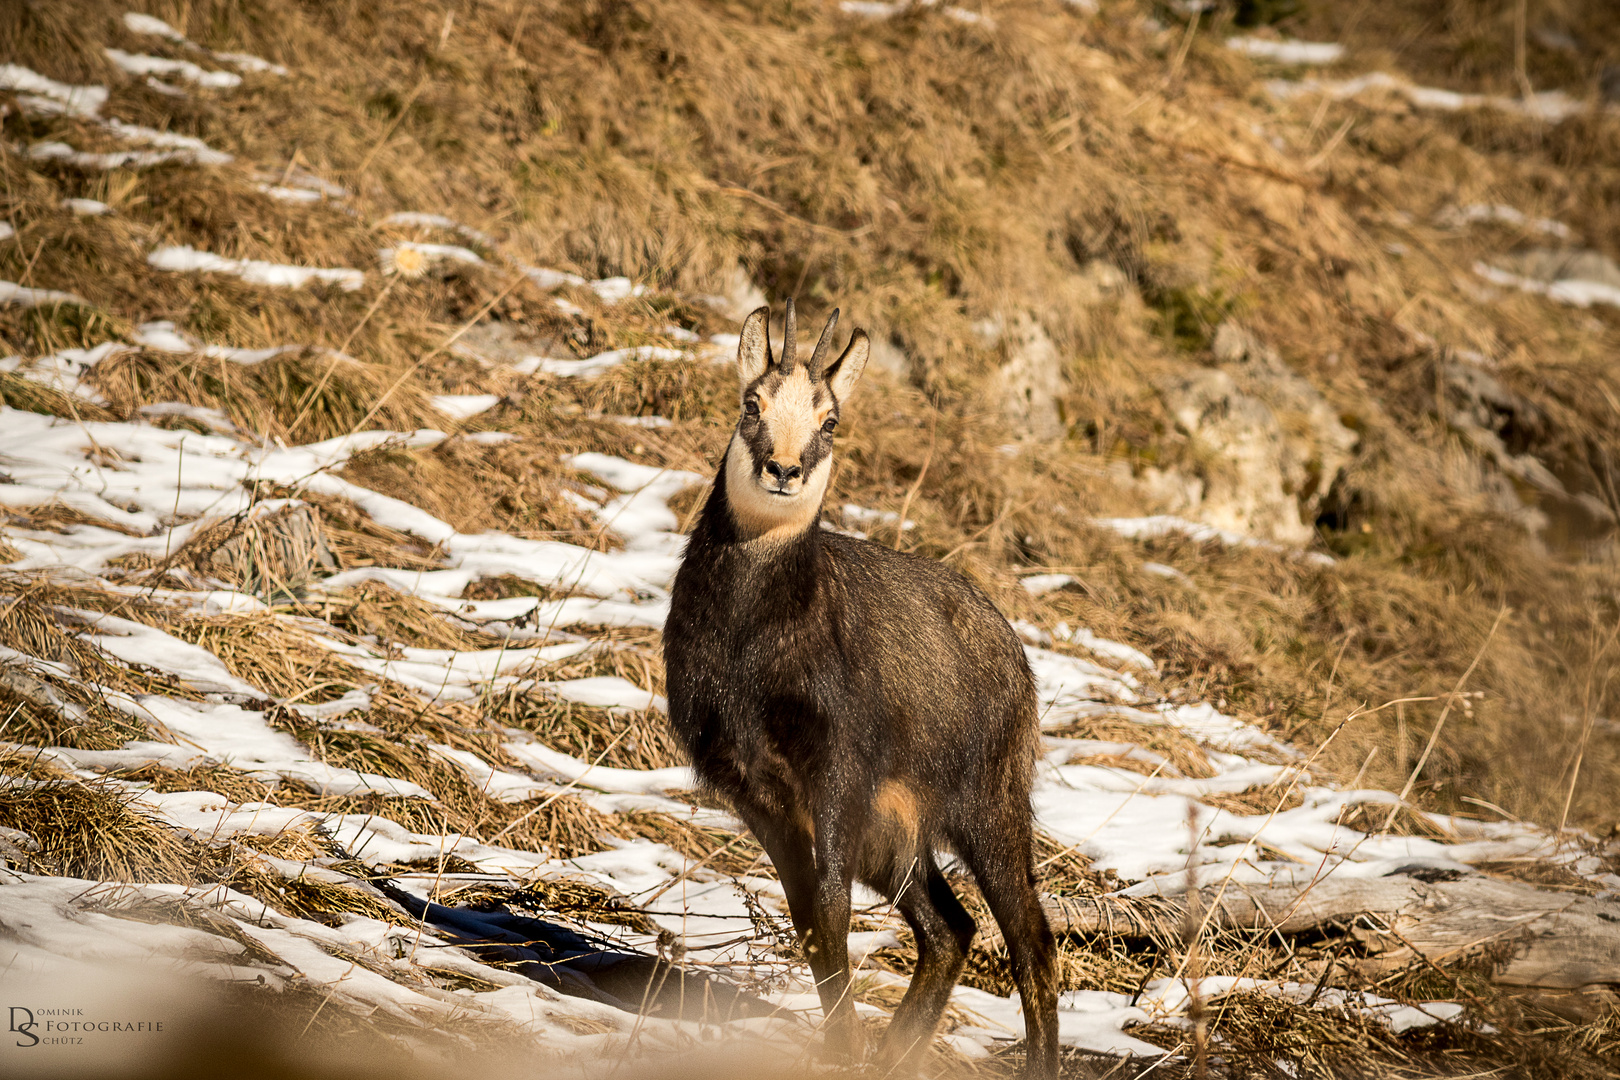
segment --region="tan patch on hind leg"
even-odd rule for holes
[[[921,833],[920,804],[915,792],[901,781],[887,780],[881,784],[873,800],[874,824],[882,823],[912,838],[913,845]]]
[[[881,784],[874,797],[863,846],[862,877],[870,882],[886,882],[891,888],[882,891],[893,892],[902,887],[905,878],[918,872],[917,862],[922,848],[922,807],[916,792],[900,781],[888,780]]]

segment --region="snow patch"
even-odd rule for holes
[[[142,54],[132,54],[116,48],[108,47],[103,50],[110,61],[122,70],[133,75],[176,75],[201,87],[212,89],[227,89],[240,86],[242,77],[236,73],[207,70],[192,62],[168,59]]]
[[[431,403],[439,411],[457,420],[464,420],[492,409],[501,402],[501,396],[494,394],[468,394],[466,395],[437,395],[430,398]]]
[[[68,198],[63,201],[63,207],[77,216],[99,216],[111,212],[111,207],[107,204],[97,200],[85,198]]]
[[[1501,204],[1469,204],[1449,207],[1439,213],[1435,219],[1436,224],[1449,228],[1460,228],[1469,224],[1485,222],[1505,224],[1566,240],[1573,239],[1574,232],[1567,224],[1548,218],[1532,218],[1512,206]]]
[[[28,307],[68,304],[85,305],[86,301],[74,293],[63,291],[22,286],[12,282],[0,281],[0,304],[9,304]]]
[[[155,268],[175,272],[214,272],[232,274],[251,284],[273,287],[300,288],[314,281],[335,284],[346,291],[354,291],[364,284],[364,275],[362,271],[345,268],[309,268],[258,260],[237,260],[201,251],[188,246],[167,246],[155,250],[148,255],[147,262]]]
[[[611,368],[633,360],[657,360],[670,361],[682,359],[687,355],[678,349],[656,346],[636,346],[604,352],[584,359],[565,359],[531,356],[511,365],[514,370],[522,374],[540,373],[569,378],[592,378]]]
[[[1475,262],[1473,269],[1476,274],[1494,284],[1539,294],[1561,303],[1582,308],[1598,304],[1620,307],[1620,287],[1603,282],[1568,279],[1549,282],[1521,276],[1489,265],[1483,262]]]
[[[485,265],[485,260],[470,249],[454,245],[411,242],[403,242],[397,245],[379,249],[378,256],[384,273],[403,273],[409,275],[419,272],[421,268],[438,263],[453,262],[479,266]]]
[[[1152,539],[1172,535],[1181,535],[1197,542],[1215,541],[1229,547],[1246,547],[1289,554],[1314,565],[1325,566],[1335,565],[1336,560],[1326,554],[1302,551],[1228,530],[1170,515],[1155,515],[1135,518],[1107,518],[1093,519],[1093,524],[1129,539]]]
[[[1319,43],[1285,39],[1277,40],[1240,36],[1227,38],[1226,44],[1228,48],[1256,58],[1283,64],[1316,66],[1332,64],[1343,58],[1345,50],[1339,43]]]
[[[1336,100],[1354,98],[1370,90],[1382,90],[1403,95],[1416,107],[1452,111],[1476,108],[1488,108],[1515,115],[1556,123],[1584,111],[1586,104],[1560,91],[1544,91],[1522,99],[1500,95],[1465,93],[1420,86],[1384,72],[1376,72],[1344,80],[1271,80],[1266,83],[1267,91],[1280,101],[1320,94]]]

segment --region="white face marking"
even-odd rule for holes
[[[801,364],[769,392],[762,388],[757,395],[761,411],[760,417],[771,446],[770,460],[786,470],[802,465],[806,447],[833,408],[830,399],[818,405],[816,384],[812,383],[805,368]],[[755,480],[769,492],[785,495],[795,494],[804,487],[805,479],[801,474],[782,481],[763,468]]]
[[[868,359],[869,345],[866,334],[857,328],[842,356],[821,368],[822,378],[812,382],[806,363],[774,364],[768,350],[768,309],[761,307],[745,318],[740,337],[737,361],[744,413],[730,443],[723,467],[728,508],[745,540],[785,540],[815,527],[831,471],[831,433],[821,430],[851,392]],[[824,332],[825,339],[836,321],[836,311]]]
[[[749,449],[735,434],[727,452],[725,467],[728,504],[739,528],[747,539],[771,542],[788,539],[816,523],[830,475],[831,456],[824,457],[808,476],[794,481],[794,491],[779,494],[773,484],[767,487],[768,476],[754,471]]]

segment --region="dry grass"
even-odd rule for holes
[[[0,401],[10,408],[47,415],[69,417],[77,413],[80,419],[88,421],[111,419],[112,415],[108,410],[88,401],[74,401],[61,391],[13,372],[0,372]]]
[[[315,642],[288,617],[267,612],[255,614],[181,617],[168,623],[166,629],[175,636],[204,648],[219,658],[232,673],[279,699],[314,703],[333,700],[358,687],[374,683],[376,679]]]
[[[218,793],[236,804],[274,801],[274,787],[229,766],[203,765],[183,770],[152,764],[136,768],[119,770],[111,774],[114,778],[146,784],[154,791],[159,793],[201,791]],[[244,838],[243,843],[251,842],[251,838]]]
[[[346,480],[419,506],[465,533],[499,531],[527,537],[561,539],[590,545],[602,532],[577,506],[562,497],[573,473],[559,463],[555,450],[537,441],[521,440],[488,447],[453,438],[427,450],[381,447],[353,456],[339,473]]]
[[[335,926],[343,923],[347,915],[358,915],[403,926],[416,927],[417,922],[377,897],[353,887],[307,877],[292,879],[250,861],[243,861],[220,876],[221,883],[255,898],[286,914]]]
[[[345,434],[358,427],[396,378],[389,368],[354,360],[337,359],[308,350],[276,357],[248,367],[209,360],[193,353],[176,356],[145,352],[116,357],[94,368],[94,383],[118,415],[129,415],[141,404],[160,400],[221,409],[243,431],[258,432],[291,443],[312,442]],[[424,399],[421,386],[408,384],[394,390],[367,425],[405,431],[434,426],[439,418]],[[209,336],[236,342],[244,337],[223,326]],[[237,303],[249,303],[246,294]],[[289,344],[284,340],[267,345]]]
[[[1164,758],[1169,764],[1164,774],[1193,778],[1208,778],[1215,775],[1215,771],[1203,749],[1196,740],[1180,729],[1168,726],[1149,726],[1128,719],[1103,717],[1081,719],[1059,727],[1045,729],[1045,735],[1132,744]],[[1134,771],[1153,772],[1154,766],[1139,760],[1123,758],[1117,763]]]
[[[0,824],[26,832],[41,846],[35,860],[44,872],[105,881],[189,883],[196,880],[198,867],[194,856],[174,831],[138,810],[131,795],[113,788],[63,779],[0,789]]]
[[[293,495],[313,505],[319,514],[328,546],[341,570],[378,565],[413,570],[438,569],[443,563],[443,554],[419,538],[375,522],[346,499],[305,492],[274,489],[264,493],[269,497]]]
[[[634,811],[617,816],[625,833],[670,846],[693,862],[702,862],[705,869],[720,874],[740,876],[775,877],[774,869],[766,862],[763,850],[749,833],[739,834],[726,829],[702,826],[658,812]]]
[[[1208,793],[1198,796],[1198,801],[1217,809],[1241,816],[1268,815],[1275,811],[1285,811],[1295,809],[1303,804],[1303,798],[1297,789],[1282,790],[1278,787],[1264,786],[1233,793]],[[1383,824],[1381,819],[1376,822],[1362,819],[1361,824],[1366,831],[1374,831]]]
[[[1575,490],[1598,492],[1615,426],[1602,403],[1615,324],[1524,296],[1482,306],[1456,283],[1475,259],[1514,240],[1483,230],[1456,237],[1423,224],[1448,201],[1504,201],[1565,218],[1588,239],[1609,235],[1615,123],[1590,116],[1545,129],[1494,116],[1414,114],[1378,100],[1271,108],[1254,95],[1256,66],[1219,48],[1220,27],[1200,27],[1178,81],[1162,82],[1182,31],[1155,38],[1112,18],[1085,22],[1051,5],[998,2],[994,29],[923,16],[868,25],[818,7],[695,8],[681,0],[531,10],[513,0],[458,14],[451,33],[409,6],[245,12],[158,7],[203,42],[282,58],[300,73],[225,96],[170,100],[114,78],[116,114],[186,132],[272,169],[289,158],[347,184],[358,217],[326,204],[289,212],[231,170],[165,169],[93,177],[7,158],[7,212],[23,229],[0,253],[0,274],[82,293],[90,307],[5,313],[4,335],[29,353],[125,335],[135,321],[166,316],[207,342],[309,347],[251,368],[145,353],[108,360],[96,376],[116,415],[152,399],[223,407],[243,428],[292,440],[346,432],[398,381],[370,424],[448,426],[425,402],[432,391],[497,391],[506,403],[466,425],[519,431],[521,444],[374,452],[350,473],[467,527],[589,538],[593,530],[556,492],[570,480],[546,454],[595,448],[670,467],[701,468],[722,444],[733,393],[724,367],[662,362],[627,364],[594,381],[516,379],[448,350],[416,366],[482,308],[538,353],[585,355],[614,346],[667,342],[663,328],[724,329],[691,295],[713,291],[737,258],[773,297],[797,294],[809,317],[836,302],[910,359],[916,386],[873,375],[851,411],[833,497],[896,510],[932,452],[906,545],[957,563],[1018,614],[1080,622],[1153,651],[1165,679],[1307,742],[1324,736],[1320,690],[1334,665],[1340,700],[1372,702],[1448,689],[1501,604],[1516,612],[1475,678],[1488,700],[1443,740],[1419,793],[1447,810],[1468,793],[1542,820],[1560,807],[1574,740],[1540,738],[1546,712],[1574,712],[1584,674],[1570,658],[1610,612],[1613,567],[1551,563],[1448,463],[1466,453],[1433,414],[1434,340],[1500,357],[1500,379],[1548,418],[1523,441]],[[1156,379],[1209,360],[1208,335],[1224,318],[1239,317],[1320,388],[1364,440],[1319,523],[1337,569],[1169,540],[1141,546],[1097,534],[1086,519],[1135,508],[1109,468],[1204,467],[1157,401]],[[150,273],[139,260],[154,243],[183,240],[228,255],[371,269],[380,244],[434,231],[366,228],[386,210],[429,207],[499,235],[489,269],[455,268],[344,292],[253,290],[230,279]],[[1501,88],[1504,3],[1354,15],[1346,3],[1317,3],[1287,26],[1349,36],[1356,64],[1400,63],[1449,84]],[[970,327],[1016,310],[1033,311],[1066,357],[1065,438],[1009,456],[984,380],[1003,357]],[[62,79],[106,78],[101,42],[130,44],[109,8],[84,0],[67,16],[18,15],[0,27],[16,58]],[[510,279],[503,257],[631,277],[667,288],[611,309],[577,289],[578,318]],[[425,565],[433,552],[321,505],[339,565]],[[1532,42],[1528,73],[1537,88],[1594,77],[1604,47],[1570,58]],[[1346,731],[1324,763],[1346,774],[1396,734],[1384,714]],[[1009,591],[1009,570],[1083,567],[1083,586],[1034,601]],[[1584,762],[1574,818],[1603,817],[1601,793],[1620,761],[1600,747]],[[1569,0],[1544,16],[1601,43],[1603,5]],[[116,215],[78,219],[57,205],[65,194],[107,198]],[[1087,276],[1099,258],[1123,270],[1128,287],[1099,295]],[[596,419],[605,414],[660,414],[678,423],[656,433]],[[27,120],[29,138],[57,133],[93,145],[84,124]],[[1350,133],[1314,175],[1300,167],[1344,121]],[[1190,572],[1193,589],[1139,571],[1148,557]],[[1398,754],[1381,754],[1366,781],[1398,785]],[[1395,241],[1423,254],[1402,261],[1383,249]],[[481,497],[455,503],[470,480]]]
[[[565,495],[586,486],[560,456],[593,449],[660,467],[708,471],[736,409],[731,370],[701,361],[627,363],[592,381],[518,376],[448,346],[476,314],[539,355],[577,356],[732,328],[694,298],[717,290],[738,260],[774,303],[796,295],[808,322],[834,306],[905,358],[905,376],[873,370],[847,414],[830,502],[910,512],[902,546],[959,566],[1011,614],[1049,627],[1060,620],[1145,649],[1160,663],[1148,693],[1178,690],[1311,747],[1357,706],[1446,694],[1477,654],[1480,664],[1413,792],[1419,806],[1456,812],[1480,798],[1533,822],[1560,817],[1583,724],[1620,708],[1600,645],[1620,617],[1614,538],[1551,496],[1516,494],[1551,520],[1538,539],[1518,525],[1496,467],[1451,429],[1445,375],[1459,348],[1479,350],[1518,405],[1503,434],[1578,494],[1614,501],[1620,319],[1519,294],[1481,300],[1472,263],[1538,240],[1510,228],[1439,229],[1433,215],[1451,203],[1500,202],[1559,219],[1611,256],[1620,218],[1620,122],[1596,111],[1553,125],[1484,112],[1415,112],[1396,96],[1274,104],[1257,79],[1279,73],[1221,48],[1231,17],[1268,22],[1291,3],[1224,4],[1190,33],[1172,6],[1151,5],[1167,32],[1146,31],[1123,0],[1095,19],[1036,0],[983,0],[995,22],[968,26],[926,9],[876,24],[843,16],[836,5],[492,0],[445,15],[396,0],[368,5],[157,3],[147,8],[210,47],[254,52],[292,67],[289,79],[251,78],[238,93],[167,98],[109,68],[102,46],[173,52],[127,32],[104,0],[65,0],[0,9],[0,54],[60,80],[111,84],[110,116],[199,137],[239,157],[231,168],[92,172],[0,155],[0,216],[19,231],[0,246],[0,280],[79,292],[87,304],[0,309],[0,355],[92,346],[162,318],[206,343],[298,349],[254,366],[135,350],[103,362],[91,378],[104,407],[0,372],[5,403],[75,421],[120,418],[159,400],[218,407],[254,437],[309,442],[365,426],[518,433],[495,447],[453,437],[431,449],[378,448],[349,461],[343,476],[427,510],[458,528],[613,544]],[[577,757],[637,769],[681,761],[662,721],[513,693],[465,706],[432,706],[387,686],[364,718],[376,731],[341,731],[274,714],[322,760],[423,783],[440,801],[321,797],[219,768],[127,772],[157,788],[389,816],[421,832],[458,831],[563,856],[599,849],[603,836],[646,836],[704,858],[728,839],[660,815],[604,816],[576,798],[501,804],[421,744],[442,741],[506,768],[500,725],[520,726]],[[1178,430],[1159,395],[1164,378],[1213,365],[1213,330],[1236,319],[1276,348],[1362,439],[1353,462],[1308,520],[1335,566],[1175,538],[1126,542],[1091,519],[1161,509],[1127,481],[1150,467],[1209,477],[1222,465]],[[52,613],[53,603],[119,611],[204,645],[268,694],[321,702],[372,679],[312,642],[306,614],[387,645],[488,648],[494,640],[382,586],[367,585],[260,615],[201,618],[85,588],[56,586],[0,608],[0,642],[118,690],[182,692],[88,650]],[[1307,1074],[1491,1070],[1578,1076],[1616,1043],[1610,1020],[1491,1050],[1452,1031],[1393,1039],[1358,1021],[1237,996],[1219,1004],[1231,1075],[1275,1075],[1269,1052]],[[1350,46],[1341,74],[1387,67],[1464,91],[1517,92],[1512,0],[1384,5],[1315,0],[1277,24],[1283,33]],[[136,814],[93,785],[8,790],[5,805],[52,836],[42,860],[114,876],[189,872]],[[1012,447],[994,383],[1008,350],[974,326],[1023,313],[1040,318],[1062,356],[1061,435]],[[1532,6],[1524,75],[1533,87],[1587,95],[1620,46],[1612,3],[1554,0]],[[1314,768],[1398,790],[1444,706],[1434,699],[1358,717]],[[367,270],[363,289],[265,290],[223,276],[156,273],[143,260],[164,242],[240,257]],[[442,212],[497,236],[485,266],[384,279],[376,249],[400,239],[459,240],[433,230],[368,225],[400,209]],[[13,695],[0,699],[6,740],[100,748],[161,735],[62,680],[56,691],[88,711],[81,724]],[[329,496],[308,496],[337,567],[439,568],[443,554]],[[1179,946],[1065,945],[1065,985],[1130,991]],[[655,289],[617,307],[571,289],[572,316],[514,274],[516,261],[633,278]],[[1143,746],[1188,778],[1211,775],[1209,758],[1184,732],[1101,718],[1055,733]],[[554,675],[616,674],[661,693],[657,636],[618,630]],[[1570,821],[1610,826],[1620,750],[1601,737],[1586,749]],[[256,191],[257,175],[298,167],[344,184],[350,200],[291,209]],[[92,124],[7,111],[6,141],[112,146]],[[1112,885],[1077,855],[1047,843],[1042,872],[1051,890],[1084,895]],[[1248,941],[1216,941],[1212,969],[1242,975],[1306,961]],[[284,893],[242,869],[257,896],[329,919],[352,897]],[[501,405],[460,425],[432,409],[433,393],[498,393]],[[17,528],[71,530],[84,516],[53,505],[6,510]],[[1262,788],[1203,800],[1236,813],[1270,813],[1278,792]],[[1072,572],[1078,584],[1034,599],[1015,584],[1021,573]],[[485,579],[467,596],[554,595],[517,579]],[[64,196],[104,199],[114,213],[85,219],[62,209]],[[1429,817],[1402,811],[1397,833],[1443,836]],[[754,854],[744,843],[715,858],[714,869],[740,873]],[[346,1027],[310,1005],[312,1033],[337,1038]],[[999,988],[1002,969],[980,950],[973,976]],[[624,414],[672,419],[660,430],[615,423]],[[1147,559],[1179,568],[1187,583],[1144,572]],[[1575,53],[1548,43],[1547,27],[1576,36]],[[1098,288],[1100,262],[1123,274],[1123,285]],[[697,488],[674,502],[684,520],[702,497]],[[1450,994],[1412,979],[1399,992]],[[1375,806],[1345,823],[1382,823]]]
[[[318,603],[310,606],[323,621],[358,637],[373,636],[381,643],[454,650],[471,650],[500,646],[501,640],[470,630],[428,603],[378,582],[365,582],[350,588],[322,593]]]
[[[662,714],[654,710],[635,712],[602,709],[534,695],[522,695],[511,698],[513,707],[503,713],[509,723],[530,730],[546,745],[590,762],[598,761],[619,768],[661,768],[685,763],[685,755],[671,735]]]

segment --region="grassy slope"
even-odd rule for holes
[[[310,350],[244,369],[152,354],[109,360],[95,377],[115,417],[153,400],[220,406],[246,430],[306,442],[366,425],[445,427],[428,394],[497,391],[505,403],[468,424],[521,433],[518,444],[361,454],[344,475],[472,529],[601,540],[564,497],[558,451],[589,449],[704,471],[722,445],[735,401],[728,371],[701,364],[631,364],[587,385],[486,371],[444,347],[471,318],[496,319],[553,356],[664,341],[669,323],[708,333],[731,328],[692,297],[716,290],[737,259],[776,302],[790,295],[880,332],[915,362],[914,380],[871,374],[847,426],[835,497],[917,518],[905,542],[975,574],[1012,615],[1083,623],[1161,658],[1164,687],[1206,696],[1310,746],[1359,706],[1445,694],[1479,656],[1467,686],[1485,695],[1453,710],[1416,791],[1421,805],[1491,816],[1473,798],[1546,823],[1560,819],[1583,720],[1616,712],[1603,649],[1619,617],[1615,564],[1537,547],[1478,490],[1484,465],[1437,418],[1432,390],[1443,348],[1475,348],[1500,360],[1499,378],[1548,417],[1525,441],[1572,489],[1600,495],[1620,424],[1620,317],[1516,295],[1480,301],[1470,264],[1526,238],[1487,229],[1458,234],[1424,225],[1450,202],[1501,202],[1566,221],[1593,246],[1620,255],[1620,120],[1588,115],[1550,126],[1485,114],[1416,114],[1395,100],[1277,107],[1261,89],[1267,71],[1219,47],[1223,26],[1149,33],[1123,2],[1088,21],[1060,3],[993,3],[994,28],[922,14],[876,24],[839,17],[831,4],[610,3],[154,4],[147,8],[211,48],[256,52],[293,69],[229,93],[163,97],[109,67],[101,46],[188,55],[123,29],[118,4],[50,1],[0,7],[0,54],[58,79],[112,85],[110,115],[199,136],[239,157],[236,166],[85,174],[1,156],[3,215],[20,233],[0,246],[0,279],[80,292],[94,309],[0,310],[0,349],[31,355],[128,336],[136,322],[167,317],[208,342],[343,347],[355,365]],[[1264,552],[1117,540],[1087,519],[1156,509],[1109,477],[1118,464],[1212,469],[1175,429],[1154,387],[1208,362],[1215,323],[1236,316],[1322,390],[1363,440],[1318,545],[1342,557],[1328,570]],[[491,722],[528,726],[569,752],[635,768],[664,763],[671,752],[656,727],[612,732],[595,717],[520,699],[426,710],[384,695],[368,718],[386,734],[342,740],[299,730],[331,763],[417,778],[437,793],[445,820],[414,821],[412,800],[378,808],[420,828],[501,831],[517,818],[409,742],[420,733],[500,760]],[[1456,90],[1512,89],[1512,4],[1315,2],[1290,31],[1351,46],[1345,74],[1387,66]],[[457,238],[367,225],[396,210],[439,211],[500,238],[489,267],[394,280],[372,273],[362,291],[273,291],[146,268],[152,246],[182,242],[230,256],[373,270],[377,247],[398,238]],[[1066,358],[1065,438],[1001,454],[1006,435],[984,389],[1002,355],[973,332],[976,321],[1021,309],[1037,313]],[[274,692],[333,696],[358,676],[276,617],[171,622]],[[1249,1061],[1269,1062],[1280,1031],[1317,1072],[1368,1070],[1428,1046],[1250,1001],[1224,1030]],[[104,806],[33,808],[77,823],[47,855],[72,872],[184,880],[193,856]],[[1398,790],[1442,708],[1422,700],[1355,718],[1322,757],[1342,777]],[[379,589],[332,600],[318,613],[343,631],[440,648],[490,645]],[[604,831],[655,836],[701,858],[720,841],[670,832],[668,822],[610,820],[569,799],[505,836],[518,846],[587,851]],[[1585,93],[1620,39],[1597,0],[1553,12],[1593,47],[1577,58],[1533,44],[1527,71],[1534,85]],[[583,316],[567,318],[499,256],[654,284],[648,297],[611,308],[574,289]],[[321,507],[342,564],[433,565],[436,554],[335,504]],[[1580,1052],[1613,1053],[1613,1022],[1556,1031],[1575,1058],[1509,1039],[1468,1052],[1550,1076],[1600,1069]],[[1571,820],[1607,827],[1620,755],[1600,728],[1582,763]],[[25,709],[11,712],[8,739],[109,747],[141,734],[109,709],[67,734]],[[254,187],[296,166],[352,190],[347,204],[289,208]],[[1150,960],[1067,950],[1069,984],[1131,990]],[[272,797],[234,770],[154,771],[142,778],[165,790],[209,788],[239,799]],[[42,657],[74,647],[24,605],[0,617],[0,640]],[[575,674],[623,673],[657,689],[655,638],[626,632],[622,650]],[[1402,997],[1487,991],[1481,973],[1405,973]],[[96,149],[88,126],[6,116],[7,143],[59,137]],[[7,402],[87,418],[87,405],[7,379]],[[1015,577],[1038,567],[1073,571],[1084,586],[1030,599]],[[1102,258],[1124,270],[1132,287],[1099,297],[1085,269]],[[652,431],[593,420],[599,414],[658,413],[677,423]],[[107,200],[115,215],[77,219],[59,206],[64,195]],[[1209,962],[1235,972],[1273,959],[1249,947]],[[1176,565],[1195,588],[1142,571],[1144,558]],[[133,676],[85,654],[77,660],[110,683]],[[1442,1039],[1427,1070],[1464,1067]],[[45,507],[17,517],[38,526],[72,518]],[[355,900],[300,898],[318,916]]]
[[[497,295],[493,314],[555,352],[651,342],[670,319],[713,331],[720,322],[682,297],[715,290],[738,259],[773,299],[843,309],[911,357],[916,380],[864,394],[837,482],[839,498],[897,509],[923,468],[911,544],[974,571],[1016,613],[1083,621],[1162,656],[1167,676],[1312,744],[1354,707],[1450,691],[1506,610],[1468,685],[1486,696],[1450,719],[1418,790],[1434,806],[1468,810],[1467,795],[1546,822],[1560,818],[1582,718],[1614,712],[1601,651],[1617,619],[1613,565],[1549,555],[1490,505],[1467,474],[1486,470],[1436,418],[1432,392],[1443,348],[1475,348],[1501,359],[1500,380],[1548,416],[1524,442],[1574,489],[1602,495],[1619,428],[1615,314],[1561,309],[1529,295],[1479,302],[1467,267],[1516,239],[1489,231],[1445,235],[1422,224],[1449,202],[1504,202],[1563,219],[1600,248],[1620,237],[1620,121],[1586,115],[1552,126],[1490,114],[1417,114],[1398,103],[1273,106],[1252,64],[1219,47],[1222,26],[1146,33],[1127,4],[1087,21],[1058,3],[996,3],[993,28],[921,14],[873,24],[818,4],[703,4],[682,0],[561,4],[513,2],[459,6],[200,3],[152,7],[210,47],[257,51],[297,71],[229,95],[161,96],[109,69],[101,44],[147,49],[104,3],[22,3],[0,16],[3,51],[63,81],[110,81],[116,115],[196,135],[263,167],[306,166],[353,189],[358,217],[325,206],[293,213],[254,191],[244,168],[80,175],[4,159],[8,211],[24,234],[0,250],[0,277],[80,291],[100,308],[93,317],[0,313],[10,347],[30,353],[124,335],[133,321],[167,317],[213,341],[342,345],[362,363],[327,375],[325,361],[302,357],[233,377],[150,361],[117,361],[102,376],[118,408],[154,399],[225,403],[246,427],[297,440],[348,431],[397,382],[372,422],[435,423],[424,393],[493,388],[516,396],[494,422],[566,443],[559,408],[688,409],[668,438],[616,441],[683,468],[713,460],[730,405],[722,389],[633,371],[586,389],[499,380],[433,349]],[[1160,542],[1150,554],[1193,575],[1191,591],[1139,571],[1140,548],[1086,527],[1091,515],[1145,509],[1104,475],[1111,462],[1207,468],[1169,420],[1153,386],[1165,375],[1207,362],[1214,324],[1239,317],[1326,394],[1363,440],[1321,536],[1344,560],[1326,572],[1268,556]],[[503,267],[351,294],[268,293],[224,280],[150,273],[140,259],[157,242],[186,242],[227,256],[370,267],[380,238],[363,224],[397,208],[439,211],[499,236],[513,257],[658,284],[652,298],[566,320]],[[1350,42],[1346,71],[1406,62],[1419,81],[1501,90],[1509,6],[1404,5],[1401,17],[1320,1],[1293,28]],[[1008,457],[981,389],[1000,355],[971,332],[976,320],[1025,309],[1041,318],[1067,359],[1066,438]],[[1441,706],[1423,701],[1357,719],[1328,750],[1331,766],[1374,783],[1398,788]],[[1606,826],[1620,755],[1601,738],[1586,751],[1571,817]],[[1604,58],[1534,46],[1532,81],[1585,92]],[[1034,603],[1009,587],[1012,573],[1034,566],[1079,567],[1086,587]],[[1098,257],[1123,268],[1135,287],[1099,300],[1080,271]],[[1567,3],[1564,22],[1606,48],[1604,5]],[[79,220],[54,206],[64,194],[107,199],[118,217]]]

